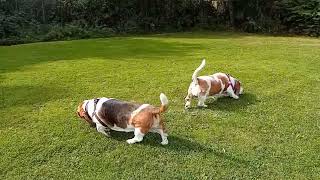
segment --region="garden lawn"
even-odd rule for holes
[[[158,35],[39,43],[0,47],[0,179],[141,179],[282,179],[320,179],[320,39],[300,37],[277,37],[247,34],[229,33],[196,32]],[[125,100],[160,105],[159,95],[162,91],[168,96],[170,103],[169,109],[164,115],[169,133],[169,145],[162,147],[160,135],[151,133],[147,134],[141,143],[130,145],[126,143],[126,139],[133,137],[133,133],[113,132],[111,138],[106,138],[76,116],[76,107],[82,100],[97,97],[111,97]],[[200,65],[202,58],[207,58],[207,64],[199,75],[227,72],[240,79],[243,84],[245,94],[238,100],[223,98],[208,100],[209,108],[184,110],[184,101],[193,71]],[[197,101],[193,101],[194,108]]]

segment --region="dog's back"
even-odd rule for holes
[[[140,104],[136,104],[122,101],[115,99],[111,99],[107,101],[106,101],[102,104],[101,108],[98,113],[99,117],[105,121],[107,125],[111,126],[112,127],[116,125],[117,126],[122,128],[126,128],[127,127],[127,123],[131,116],[132,112],[140,107]]]

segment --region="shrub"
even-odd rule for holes
[[[286,25],[288,31],[290,32],[302,34],[307,34],[315,36],[319,36],[320,34],[320,1],[318,0],[307,0],[309,1],[301,0],[283,0],[278,3],[278,4],[281,14],[281,19],[284,25]]]

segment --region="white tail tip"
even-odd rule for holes
[[[168,103],[168,99],[165,94],[161,93],[160,96],[160,100],[162,105],[167,105]]]

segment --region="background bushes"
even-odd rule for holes
[[[154,0],[42,0],[0,0],[0,43],[4,44],[17,43],[33,41],[45,41],[66,39],[110,36],[119,33],[138,33],[180,31],[189,30],[195,28],[202,28],[214,30],[218,28],[224,27],[224,29],[232,28],[248,32],[261,32],[272,33],[285,32],[319,36],[320,32],[320,0],[272,0],[268,1],[256,0]]]
[[[315,36],[319,36],[320,34],[320,0],[307,0],[309,1],[301,0],[284,0],[279,3],[279,6],[281,14],[281,21],[288,31],[295,33],[312,35]]]

